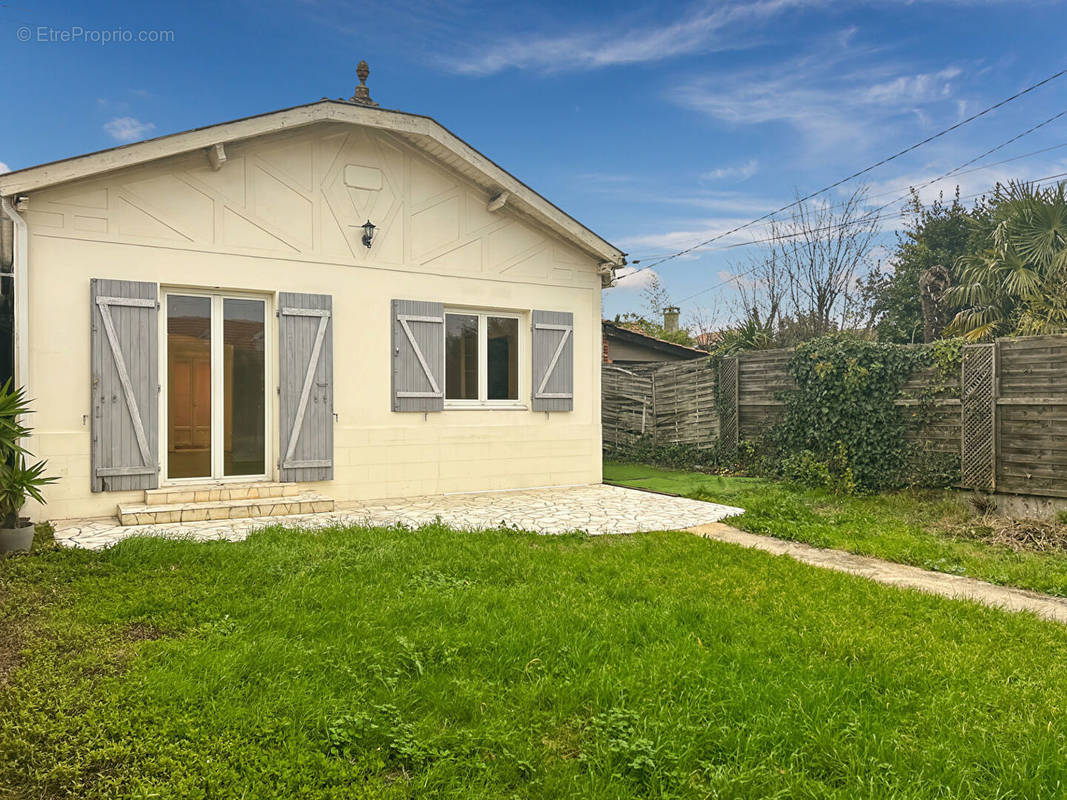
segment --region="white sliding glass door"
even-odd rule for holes
[[[165,478],[170,480],[261,478],[267,475],[267,371],[268,367],[267,302],[265,298],[212,294],[172,290],[164,295],[166,387]]]

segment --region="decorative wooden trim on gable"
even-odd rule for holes
[[[358,125],[390,132],[438,159],[446,158],[451,165],[494,196],[497,202],[536,221],[585,252],[620,267],[625,263],[625,253],[597,235],[431,118],[399,111],[367,107],[341,101],[326,100],[209,126],[32,167],[0,175],[0,195],[23,193],[197,150],[206,150],[213,167],[221,167],[219,142],[231,143],[327,121]]]

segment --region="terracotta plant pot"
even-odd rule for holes
[[[15,552],[30,552],[33,543],[35,527],[31,522],[15,528],[0,528],[0,554]]]

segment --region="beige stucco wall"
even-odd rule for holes
[[[339,500],[600,482],[600,284],[595,260],[505,209],[488,213],[484,193],[387,134],[323,123],[301,131],[227,147],[228,161],[214,172],[201,152],[31,194],[25,215],[29,228],[30,319],[28,384],[36,402],[34,448],[61,480],[47,491],[48,509],[30,509],[39,519],[114,514],[116,503],[140,501],[141,493],[90,493],[90,447],[89,280],[95,278],[155,281],[161,285],[263,292],[295,291],[331,294],[334,306],[335,480],[317,488]],[[546,415],[526,410],[451,410],[429,415],[390,412],[390,302],[394,297],[492,309],[571,311],[575,319],[575,411]],[[367,217],[380,227],[371,251],[359,242],[360,226]],[[529,399],[529,358],[522,363],[521,397]]]

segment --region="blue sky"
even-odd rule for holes
[[[0,1],[0,57],[4,70],[0,162],[11,169],[319,99],[351,95],[359,58],[371,62],[370,91],[383,106],[431,115],[636,259],[677,250],[756,217],[890,154],[1066,66],[1062,43],[1067,11],[1059,2],[934,0],[823,3],[818,0],[739,0],[697,3],[481,3],[461,1],[378,4],[324,0],[217,3],[32,3]],[[1067,108],[1067,76],[867,176],[878,205]],[[756,248],[707,252],[664,264],[655,271],[683,312],[727,318],[734,298],[730,283],[690,299],[694,293],[727,280]],[[1067,116],[981,162],[1023,158],[958,177],[964,196],[983,191],[999,178],[1038,178],[1067,171],[1067,146],[1030,156],[1033,151],[1067,144]],[[39,41],[80,27],[85,31],[168,31],[159,43]],[[605,293],[605,315],[639,308],[645,271]],[[723,242],[747,241],[765,231],[758,227]],[[897,220],[888,219],[883,239],[891,243]],[[31,41],[18,40],[25,25]]]

